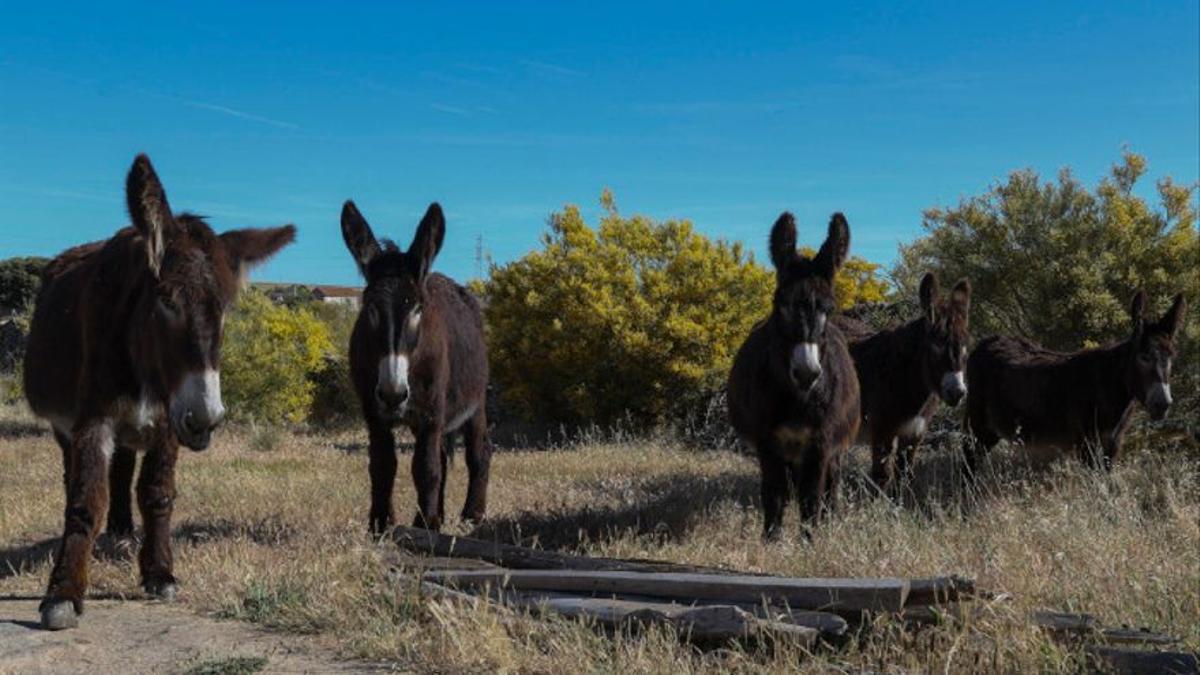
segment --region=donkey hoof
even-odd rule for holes
[[[143,584],[143,588],[146,594],[155,599],[167,602],[174,602],[177,598],[179,589],[177,584],[171,581],[159,581],[155,582],[147,582]]]
[[[40,610],[41,627],[46,630],[55,631],[74,628],[78,626],[78,616],[73,603],[69,600],[44,601]]]

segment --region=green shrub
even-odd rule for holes
[[[1191,306],[1181,333],[1173,383],[1180,404],[1173,415],[1188,414],[1195,424],[1200,402],[1200,283],[1200,239],[1194,207],[1195,186],[1175,184],[1169,177],[1157,181],[1159,210],[1133,191],[1146,169],[1146,159],[1129,151],[1092,192],[1064,168],[1055,182],[1043,182],[1033,170],[1017,171],[982,195],[965,198],[955,207],[929,209],[924,216],[925,236],[901,248],[901,258],[894,275],[906,296],[912,297],[924,271],[935,271],[946,284],[964,275],[973,283],[971,327],[976,335],[1006,334],[1026,336],[1054,349],[1072,350],[1126,338],[1132,328],[1127,308],[1137,288],[1145,289],[1150,297],[1149,315],[1157,321],[1176,293],[1183,292]]]
[[[240,297],[227,322],[223,348],[222,369],[223,393],[232,418],[272,423],[281,422],[299,423],[305,421],[313,402],[315,386],[311,375],[323,365],[324,356],[332,350],[329,329],[309,309],[274,305],[263,292],[248,289]]]
[[[607,190],[601,200],[605,214],[597,229],[587,226],[578,208],[570,205],[552,217],[540,249],[504,266],[492,266],[489,279],[473,287],[485,298],[491,373],[505,402],[527,420],[548,424],[611,424],[628,419],[639,425],[686,417],[722,387],[734,354],[755,323],[767,316],[774,285],[773,273],[755,262],[740,244],[705,238],[686,220],[653,221],[643,216],[622,217]],[[881,294],[886,287],[874,277],[874,266],[859,260],[869,293]],[[855,295],[860,284],[851,275],[847,295]]]

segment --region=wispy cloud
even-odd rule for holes
[[[547,62],[528,59],[522,59],[520,63],[530,69],[538,73],[545,75],[550,75],[562,77],[576,77],[582,75],[579,71],[557,64]]]
[[[188,106],[212,111],[247,120],[257,122],[284,129],[299,130],[299,125],[289,122],[275,119],[250,113],[225,106],[201,101],[178,99],[182,103]]]
[[[445,113],[461,117],[468,117],[472,114],[467,109],[437,102],[433,102],[429,105],[434,110]]]

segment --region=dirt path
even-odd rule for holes
[[[295,673],[360,672],[373,670],[369,664],[338,662],[316,653],[302,638],[268,633],[236,621],[219,621],[196,615],[183,608],[160,603],[90,599],[78,629],[58,632],[41,631],[36,624],[39,599],[26,596],[0,596],[0,673],[184,673],[205,665],[204,673],[259,672]],[[233,670],[238,664],[259,670]]]

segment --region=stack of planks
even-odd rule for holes
[[[456,597],[481,597],[506,606],[537,613],[577,618],[616,630],[659,624],[671,625],[682,638],[701,643],[787,638],[810,647],[823,643],[837,644],[847,637],[850,623],[874,613],[934,613],[930,609],[973,597],[974,583],[958,577],[915,579],[893,578],[793,578],[741,573],[718,568],[690,566],[658,561],[585,557],[461,537],[454,537],[417,529],[398,528],[393,536],[402,549],[420,556],[412,566],[422,569],[422,587],[432,594]]]

